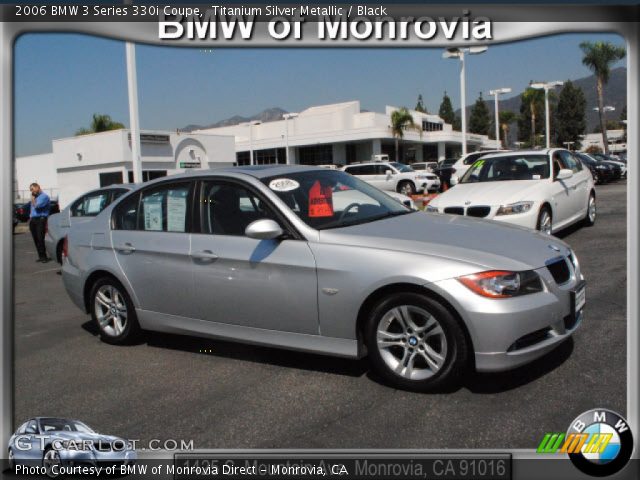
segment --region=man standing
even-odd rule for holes
[[[49,215],[50,207],[50,199],[48,195],[42,191],[38,183],[33,182],[30,187],[32,197],[31,201],[29,226],[38,254],[38,262],[46,263],[51,260],[47,256],[44,242],[47,219]]]

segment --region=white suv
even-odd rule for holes
[[[364,163],[354,164],[345,166],[342,170],[382,190],[398,192],[408,196],[422,192],[426,193],[438,191],[440,184],[439,177],[433,173],[417,172],[410,167],[404,164],[396,162],[366,162]]]

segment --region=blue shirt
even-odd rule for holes
[[[45,192],[41,192],[36,198],[35,203],[30,203],[30,218],[41,217],[48,217],[50,210],[50,198]]]

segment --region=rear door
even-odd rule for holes
[[[140,308],[150,311],[182,316],[191,316],[193,312],[192,301],[192,267],[190,255],[190,235],[193,192],[195,181],[187,181],[183,180],[152,185],[124,200],[114,209],[114,221],[112,234],[112,244],[119,267],[129,283]]]
[[[565,169],[572,170],[573,176],[567,182],[569,189],[569,194],[570,210],[568,213],[568,220],[572,221],[577,218],[581,218],[586,214],[587,202],[587,194],[588,178],[585,174],[581,162],[577,161],[569,151],[564,150],[560,150],[559,154]]]

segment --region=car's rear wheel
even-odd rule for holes
[[[445,306],[428,296],[414,293],[392,294],[373,308],[369,316],[365,332],[365,339],[372,365],[376,372],[392,385],[405,389],[424,392],[441,389],[455,383],[466,368],[469,349],[465,336],[458,322]]]
[[[15,459],[13,451],[10,447],[8,450],[8,459],[9,469],[11,470],[15,470]]]
[[[92,318],[99,330],[101,339],[107,343],[114,344],[126,344],[135,340],[141,334],[134,306],[127,292],[119,282],[111,277],[102,277],[96,281],[92,288],[90,300]]]
[[[57,246],[56,249],[56,259],[58,263],[62,264],[63,242],[64,243],[63,241],[59,241]]]
[[[589,196],[587,212],[584,221],[584,226],[592,226],[595,224],[597,215],[597,210],[595,193],[591,192]]]
[[[46,475],[51,478],[54,478],[58,476],[54,467],[60,467],[61,463],[60,457],[58,451],[52,448],[48,448],[44,453],[43,457],[42,466],[44,467]]]
[[[541,208],[539,213],[537,222],[536,229],[548,235],[552,235],[552,215],[550,209],[546,206]]]
[[[415,185],[410,181],[403,181],[398,184],[397,192],[407,196],[411,196],[415,194],[416,190]]]

